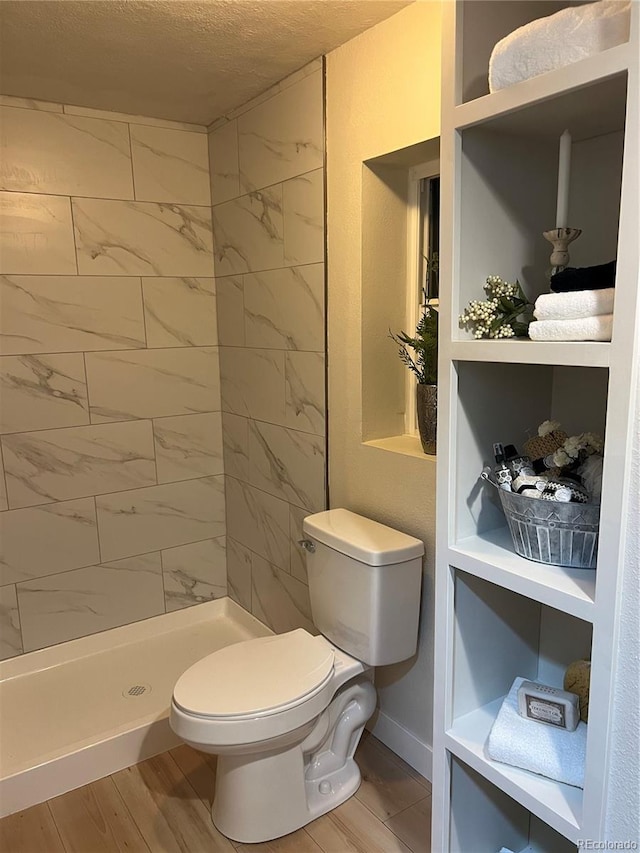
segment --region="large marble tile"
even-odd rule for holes
[[[259,556],[253,553],[252,558],[252,614],[280,634],[298,628],[303,628],[312,633],[317,633],[312,621],[308,587]]]
[[[8,509],[8,503],[7,498],[3,464],[2,455],[0,451],[0,512],[4,511]]]
[[[85,116],[93,118],[99,118],[133,124],[139,124],[148,126],[190,131],[206,134],[207,130],[206,126],[197,124],[162,119],[136,114],[123,113],[100,109],[74,106],[64,104],[64,114],[71,115]]]
[[[226,476],[227,532],[228,536],[288,572],[290,563],[289,546],[289,509],[287,503],[261,491],[232,477]]]
[[[220,372],[222,407],[225,412],[277,423],[284,423],[284,352],[277,351],[220,347]]]
[[[72,201],[79,273],[93,275],[140,275],[208,277],[214,274],[210,208],[166,203],[134,202],[76,198]]]
[[[6,95],[0,95],[0,105],[8,107],[14,107],[26,109],[39,110],[61,113],[63,112],[63,105],[58,103],[17,97]]]
[[[155,484],[156,480],[152,426],[150,421],[133,421],[124,423],[87,426],[6,435],[1,439],[9,503],[12,509],[80,497],[130,489]]]
[[[217,539],[210,539],[162,551],[162,561],[166,607],[167,612],[226,596],[227,592],[226,571],[226,553],[224,536]]]
[[[147,554],[141,556],[75,570],[19,584],[17,588],[25,652],[30,651],[158,615],[164,612],[164,600],[160,554]]]
[[[52,355],[29,355],[0,357],[0,433],[5,433],[81,425],[89,423],[88,405],[83,356],[79,353],[63,353]]]
[[[140,418],[158,417],[216,411],[220,410],[220,384],[217,348],[180,348],[101,353],[89,353],[85,356],[89,394],[91,419],[93,423]]]
[[[158,482],[164,483],[223,473],[223,448],[221,412],[161,418],[153,421]]]
[[[231,121],[208,133],[210,175],[212,204],[216,205],[234,198],[240,195],[240,187],[238,153],[237,121]]]
[[[0,660],[8,659],[22,653],[23,649],[17,598],[15,585],[0,587]]]
[[[225,534],[225,509],[223,475],[220,475],[96,497],[96,504],[102,554],[103,560],[111,560],[130,555],[165,549],[209,538],[216,538]]]
[[[319,263],[324,261],[325,243],[324,192],[324,169],[319,169],[286,181],[283,185],[283,207],[285,238],[285,264],[292,265]]]
[[[304,433],[269,424],[251,421],[249,431],[250,483],[268,493],[314,512],[325,509],[325,443],[322,437]]]
[[[227,587],[229,596],[249,612],[251,612],[251,565],[252,555],[250,550],[235,540],[227,537],[226,544],[227,568]]]
[[[249,420],[244,417],[223,412],[222,419],[222,430],[225,473],[238,479],[249,482]]]
[[[290,571],[291,575],[303,583],[308,584],[308,576],[306,562],[306,552],[299,543],[305,538],[303,527],[304,518],[309,515],[309,511],[292,505],[290,505],[290,560],[291,558]]]
[[[6,275],[0,277],[0,352],[5,354],[67,352],[113,349],[128,349],[145,346],[144,320],[139,279],[120,277],[47,276],[28,276]]]
[[[0,114],[0,189],[13,191],[125,199],[133,199],[133,187],[128,127],[124,123],[59,114],[54,112],[18,109],[4,107]]]
[[[254,347],[296,350],[323,351],[325,345],[324,322],[324,264],[316,264],[308,266],[293,267],[244,275],[245,332],[247,346]]]
[[[221,277],[252,271],[278,268],[284,266],[284,238],[281,184],[261,191],[252,192],[213,208],[213,227],[215,238],[215,275]]]
[[[209,180],[208,149],[207,135],[200,133],[132,124],[130,128],[136,199],[140,201],[166,202],[199,205],[211,205]]]
[[[218,337],[220,345],[233,346],[245,346],[244,309],[243,286],[242,276],[220,278],[216,279],[216,296],[218,327]]]
[[[307,352],[287,352],[285,356],[285,424],[291,428],[324,436],[326,411],[325,394],[325,359],[323,353]]]
[[[100,561],[94,499],[87,498],[0,513],[0,585],[10,584],[93,564]]]
[[[241,185],[250,189],[264,187],[321,167],[323,163],[323,105],[322,76],[319,70],[238,118],[239,156]]]
[[[13,274],[25,274],[72,275],[77,272],[70,202],[69,198],[29,193],[0,192],[0,273]]]
[[[148,347],[211,346],[218,344],[216,301],[216,289],[214,279],[198,278],[150,278],[144,277],[142,281],[146,325],[147,343]]]
[[[326,429],[326,379],[325,356],[319,352],[287,352],[285,356],[285,417],[284,424],[295,429],[324,436]]]
[[[322,71],[323,57],[318,57],[292,74],[281,80],[240,106],[228,112],[226,116],[218,120],[221,123],[239,116],[248,112],[271,98],[278,93],[292,86],[317,71]],[[215,127],[218,122],[214,122],[210,127]]]

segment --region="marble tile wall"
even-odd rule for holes
[[[0,659],[226,595],[227,587],[222,420],[207,132],[203,127],[2,96],[0,110]],[[317,297],[314,282],[289,274],[282,286],[306,308]],[[257,302],[253,310],[289,332],[272,303]],[[255,459],[253,477],[263,480],[270,464],[264,455]],[[275,340],[264,326],[265,352]],[[315,451],[305,443],[296,459]],[[283,383],[279,399],[283,413],[286,398]],[[279,485],[282,494],[288,489],[286,477]],[[278,364],[284,382],[285,363]]]
[[[325,278],[323,68],[319,60],[215,125],[209,133],[222,414],[227,523],[227,575],[229,595],[279,633],[301,626],[313,631],[303,551],[299,547],[304,516],[326,508],[325,373]]]

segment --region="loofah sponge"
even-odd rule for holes
[[[574,693],[579,696],[580,714],[581,721],[588,723],[589,694],[591,661],[585,660],[579,660],[570,664],[566,671],[564,678],[564,690]]]

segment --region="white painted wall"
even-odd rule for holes
[[[421,623],[418,655],[412,660],[377,672],[381,711],[374,732],[425,775],[430,775],[433,666],[433,582],[435,506],[435,465],[432,459],[391,452],[362,443],[362,163],[368,159],[439,136],[440,117],[440,3],[420,1],[327,55],[327,161],[329,456],[330,503],[332,507],[344,506],[424,539],[427,551],[423,584]]]

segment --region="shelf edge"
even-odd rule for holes
[[[580,61],[529,79],[454,107],[453,114],[454,129],[461,130],[494,119],[593,84],[629,70],[631,57],[631,43],[627,42]]]
[[[571,820],[559,814],[551,809],[520,785],[508,777],[507,773],[495,768],[493,764],[482,758],[472,749],[460,740],[450,730],[445,733],[445,745],[446,749],[469,766],[487,780],[550,826],[570,841],[575,844],[580,836],[581,827],[577,820]]]
[[[573,366],[610,368],[611,348],[610,343],[586,342],[554,342],[459,340],[451,342],[449,352],[451,359],[458,361],[479,361],[486,362]]]
[[[510,590],[515,593],[562,611],[593,624],[595,612],[595,601],[586,593],[572,593],[554,586],[538,581],[531,577],[519,574],[505,567],[497,566],[486,559],[475,557],[461,548],[460,544],[448,547],[448,563],[454,568]]]

